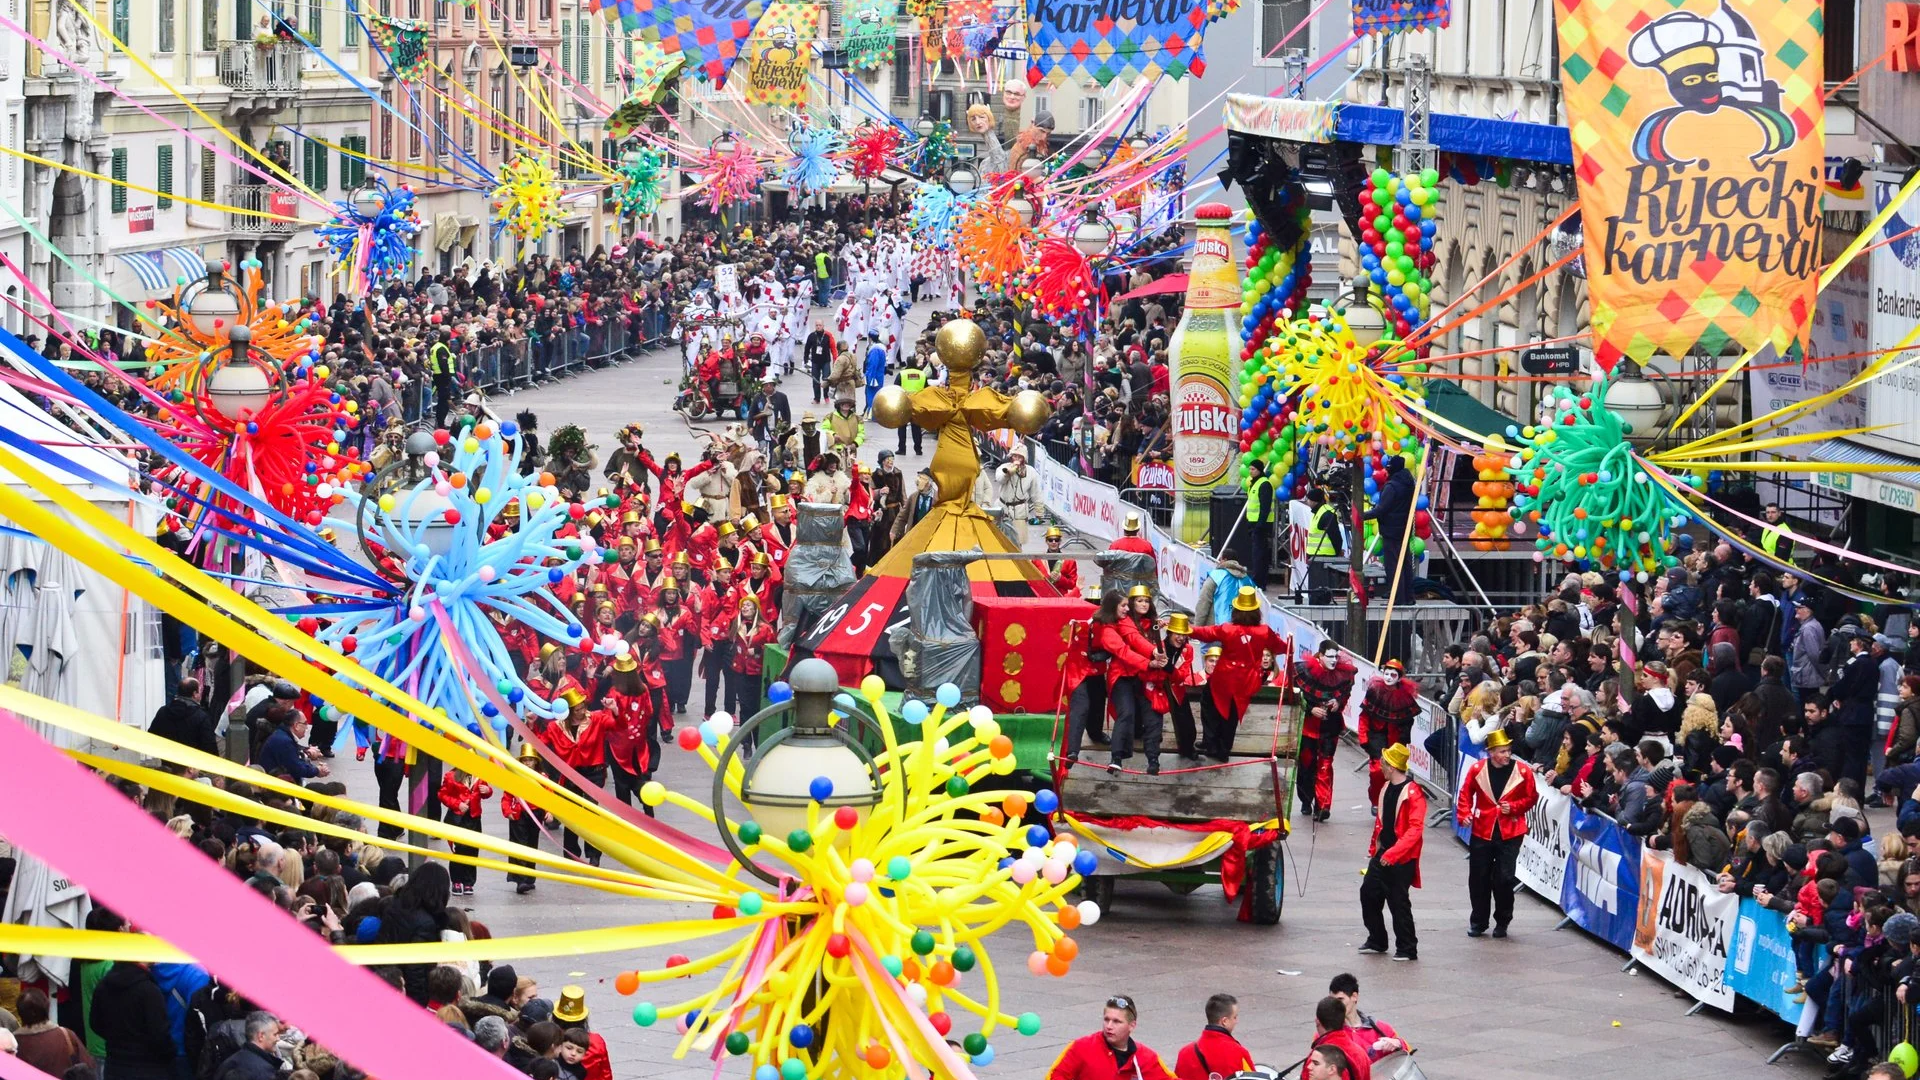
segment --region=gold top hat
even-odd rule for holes
[[[789,498],[786,494],[780,493],[774,493],[769,496],[769,504],[772,509],[777,510],[785,508],[789,503]]]
[[[670,590],[678,594],[681,590],[677,580],[670,576],[664,576],[656,587],[659,592],[663,593]]]
[[[1141,528],[1141,520],[1139,514],[1135,512],[1130,512],[1126,515],[1123,528],[1125,533],[1130,534],[1138,533]]]
[[[749,513],[742,517],[739,528],[742,533],[751,533],[759,527],[760,523],[755,514]]]
[[[577,1024],[588,1019],[589,1010],[584,1001],[584,990],[578,986],[565,986],[560,997],[551,1014],[556,1022],[564,1024]]]
[[[671,560],[673,567],[690,566],[689,554],[684,550],[676,552]]]
[[[762,551],[760,552],[755,552],[751,560],[751,564],[755,566],[771,566],[771,559],[767,552]]]
[[[804,411],[801,420],[801,424],[818,424],[818,417],[811,411]]]
[[[604,486],[598,489],[597,495],[600,499],[604,499],[610,495],[610,489]]]
[[[721,521],[716,527],[717,536],[724,537],[734,535],[737,531],[735,525],[729,521]]]
[[[530,741],[521,743],[518,753],[518,758],[523,762],[531,763],[539,761],[539,754],[534,744]]]
[[[621,522],[623,525],[628,524],[638,523],[642,521],[641,516],[637,510],[628,510],[622,515]]]
[[[1503,728],[1496,728],[1487,735],[1485,742],[1485,748],[1489,750],[1509,746],[1511,741]]]
[[[611,667],[617,672],[631,672],[637,669],[637,661],[630,652],[624,655],[616,656]]]
[[[699,509],[698,505],[692,502],[683,499],[681,505],[681,510],[683,514],[689,515]]]
[[[653,537],[649,537],[644,541],[643,553],[653,553],[662,551],[662,546],[659,540]]]
[[[1410,752],[1406,745],[1397,743],[1385,749],[1382,753],[1382,761],[1387,767],[1403,772],[1407,770]]]
[[[518,518],[521,514],[521,506],[518,500],[508,502],[502,512],[503,516],[509,518]]]
[[[1169,616],[1166,629],[1168,633],[1191,636],[1192,628],[1189,616],[1184,613],[1174,613]]]
[[[1243,586],[1239,590],[1233,602],[1233,609],[1237,611],[1256,611],[1260,608],[1259,591],[1252,586]]]
[[[604,594],[608,592],[608,586],[603,580],[595,583],[591,586],[591,592],[598,594]]]
[[[617,608],[614,602],[610,600],[606,600],[599,603],[597,610],[601,613],[616,612]]]
[[[561,697],[570,708],[578,708],[586,702],[587,696],[583,689],[570,686],[561,692]]]
[[[634,538],[630,536],[623,536],[618,540],[617,548],[621,550],[638,550],[638,541]]]
[[[656,611],[648,611],[642,615],[640,622],[651,627],[658,629],[661,624],[662,620],[660,613]]]
[[[1152,589],[1148,586],[1144,584],[1137,584],[1130,588],[1127,595],[1129,599],[1145,597],[1151,599],[1153,595]]]
[[[672,451],[667,454],[663,461],[663,465],[667,463],[679,463],[682,459],[679,451]]]
[[[1059,526],[1054,526],[1047,529],[1045,535],[1045,539],[1052,540],[1064,539],[1064,532]]]
[[[542,645],[540,652],[541,659],[544,660],[560,649],[557,643],[549,642]]]
[[[1217,645],[1209,645],[1205,650],[1203,654],[1205,658],[1217,658],[1222,655],[1223,650],[1221,646]]]

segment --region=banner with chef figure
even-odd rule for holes
[[[748,78],[744,96],[749,104],[791,107],[805,104],[808,96],[812,42],[817,30],[820,8],[817,4],[777,0],[768,5],[749,42],[747,66]]]
[[[1824,185],[1821,16],[1813,0],[1574,0],[1556,0],[1562,69],[1584,227],[1584,248],[1597,362],[1609,372],[1622,355],[1641,361],[1655,353],[1719,355],[1733,345],[1748,351],[1770,342],[1783,352],[1803,336],[1817,289]]]

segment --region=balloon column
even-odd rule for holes
[[[1477,503],[1471,513],[1475,525],[1470,537],[1473,547],[1480,551],[1503,550],[1509,548],[1508,533],[1515,523],[1509,508],[1516,487],[1508,478],[1505,471],[1510,461],[1509,455],[1501,453],[1497,443],[1489,447],[1489,452],[1473,457],[1472,462],[1476,477],[1471,489]]]
[[[1311,226],[1310,210],[1303,197],[1296,200],[1300,226],[1295,244],[1290,248],[1281,248],[1257,219],[1250,221],[1246,229],[1247,249],[1243,299],[1241,337],[1243,342],[1242,363],[1249,361],[1294,313],[1304,308],[1311,274],[1308,244]]]
[[[1404,341],[1429,316],[1431,305],[1431,271],[1437,261],[1433,249],[1440,195],[1438,171],[1428,168],[1416,176],[1398,177],[1378,167],[1369,176],[1361,194],[1362,217],[1361,262],[1373,286],[1385,300],[1384,313],[1393,337]],[[1373,213],[1369,219],[1364,211],[1369,206]]]
[[[642,1000],[631,1014],[643,1028],[668,1021],[680,1035],[676,1056],[692,1052],[737,1058],[756,1080],[787,1080],[856,1075],[889,1078],[966,1075],[966,1064],[989,1065],[997,1055],[995,1036],[1005,1028],[1029,1037],[1040,1030],[1040,1016],[1002,1012],[1000,986],[985,944],[988,934],[1011,921],[1025,924],[1035,945],[1025,964],[1035,976],[1065,976],[1079,952],[1070,931],[1098,920],[1098,907],[1069,897],[1097,859],[1069,837],[1023,822],[1029,808],[1047,815],[1059,807],[1054,794],[982,790],[982,781],[1014,771],[1013,745],[986,707],[958,710],[959,690],[950,684],[938,688],[935,705],[909,700],[902,708],[903,730],[917,730],[917,740],[900,743],[881,698],[885,686],[870,675],[855,698],[843,691],[833,704],[843,725],[857,709],[872,717],[885,745],[873,757],[878,798],[870,808],[821,805],[836,796],[835,783],[824,775],[811,779],[805,826],[780,834],[753,820],[716,820],[713,806],[649,781],[640,793],[647,806],[671,803],[734,833],[749,856],[792,877],[784,892],[812,910],[793,918],[769,914],[781,892],[747,888],[718,916],[760,919],[758,931],[730,948],[702,957],[671,956],[664,967],[619,973],[613,983],[620,994],[713,970],[725,971],[718,984],[668,1004]],[[735,722],[723,712],[678,733],[678,744],[717,767]],[[733,767],[724,780],[738,799],[742,770]],[[768,690],[776,704],[792,697],[783,681]]]
[[[522,152],[501,168],[491,198],[495,232],[504,229],[523,242],[543,236],[560,221],[561,195],[556,174],[545,156]]]
[[[1582,569],[1590,567],[1627,572],[1654,572],[1676,564],[1674,529],[1686,523],[1692,513],[1649,475],[1656,467],[1640,457],[1626,437],[1626,423],[1602,404],[1609,382],[1603,379],[1584,394],[1559,387],[1553,398],[1550,421],[1524,428],[1509,426],[1506,437],[1519,441],[1519,448],[1507,457],[1505,467],[1517,490],[1512,503],[1525,517],[1510,527],[1515,534],[1536,526],[1534,561],[1556,558]],[[1696,489],[1705,484],[1697,474],[1685,481]]]
[[[519,431],[511,420],[497,426],[482,422],[459,433],[434,432],[434,448],[420,460],[426,474],[413,486],[372,495],[344,494],[363,522],[369,555],[396,584],[396,592],[322,626],[309,614],[297,625],[396,686],[405,686],[463,727],[479,732],[483,721],[498,733],[507,727],[499,702],[523,713],[562,716],[566,707],[536,696],[517,673],[499,624],[513,622],[573,647],[581,643],[586,631],[577,621],[554,614],[567,609],[548,589],[562,582],[583,562],[600,558],[581,522],[588,509],[561,497],[552,474],[524,475],[519,471]],[[606,651],[623,652],[626,644],[601,643]]]
[[[415,206],[416,196],[409,186],[391,187],[381,178],[372,179],[372,188],[336,203],[336,212],[331,222],[316,229],[318,236],[339,262],[339,272],[352,275],[348,286],[358,294],[408,273],[414,256],[411,240],[423,227]]]

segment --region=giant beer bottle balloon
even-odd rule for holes
[[[1227,477],[1238,451],[1238,415],[1229,388],[1237,384],[1232,367],[1240,349],[1234,315],[1242,300],[1242,289],[1232,256],[1229,227],[1234,212],[1223,204],[1207,203],[1195,209],[1196,229],[1184,313],[1171,339],[1169,351],[1172,376],[1171,435],[1177,478],[1175,533],[1180,540],[1197,545],[1206,537],[1209,525],[1209,500],[1212,489]]]

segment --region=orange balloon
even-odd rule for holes
[[[617,993],[623,996],[629,996],[636,992],[639,987],[639,980],[638,973],[634,971],[626,971],[618,974],[615,980],[615,988]]]
[[[1001,804],[1004,812],[1009,819],[1018,819],[1024,816],[1027,808],[1027,800],[1023,794],[1009,794]]]
[[[950,962],[943,960],[938,960],[932,966],[928,975],[929,979],[937,985],[944,986],[949,985],[953,980],[955,972]]]
[[[922,974],[918,962],[912,959],[906,959],[903,964],[902,978],[908,982],[915,982],[920,980]]]
[[[980,812],[981,820],[987,824],[997,826],[1003,824],[1006,819],[1004,815],[1000,810],[989,807]]]
[[[1054,957],[1069,962],[1076,958],[1078,954],[1078,945],[1070,936],[1063,936],[1055,942],[1052,952]]]
[[[875,1070],[884,1070],[890,1063],[890,1052],[884,1047],[876,1043],[867,1048],[865,1054],[865,1060],[868,1066]]]
[[[1046,972],[1057,977],[1068,975],[1071,966],[1070,962],[1056,955],[1048,957],[1045,963]]]
[[[473,432],[475,439],[484,440],[491,438],[493,431],[490,425],[482,423],[476,426]]]
[[[550,472],[542,472],[540,479],[540,486],[552,486],[556,483],[554,475]]]
[[[1080,927],[1082,920],[1078,908],[1072,904],[1060,908],[1056,915],[1056,920],[1062,929],[1070,930]]]
[[[989,744],[990,755],[995,758],[1005,758],[1011,755],[1013,751],[1013,742],[1008,736],[1001,734],[994,737]]]

